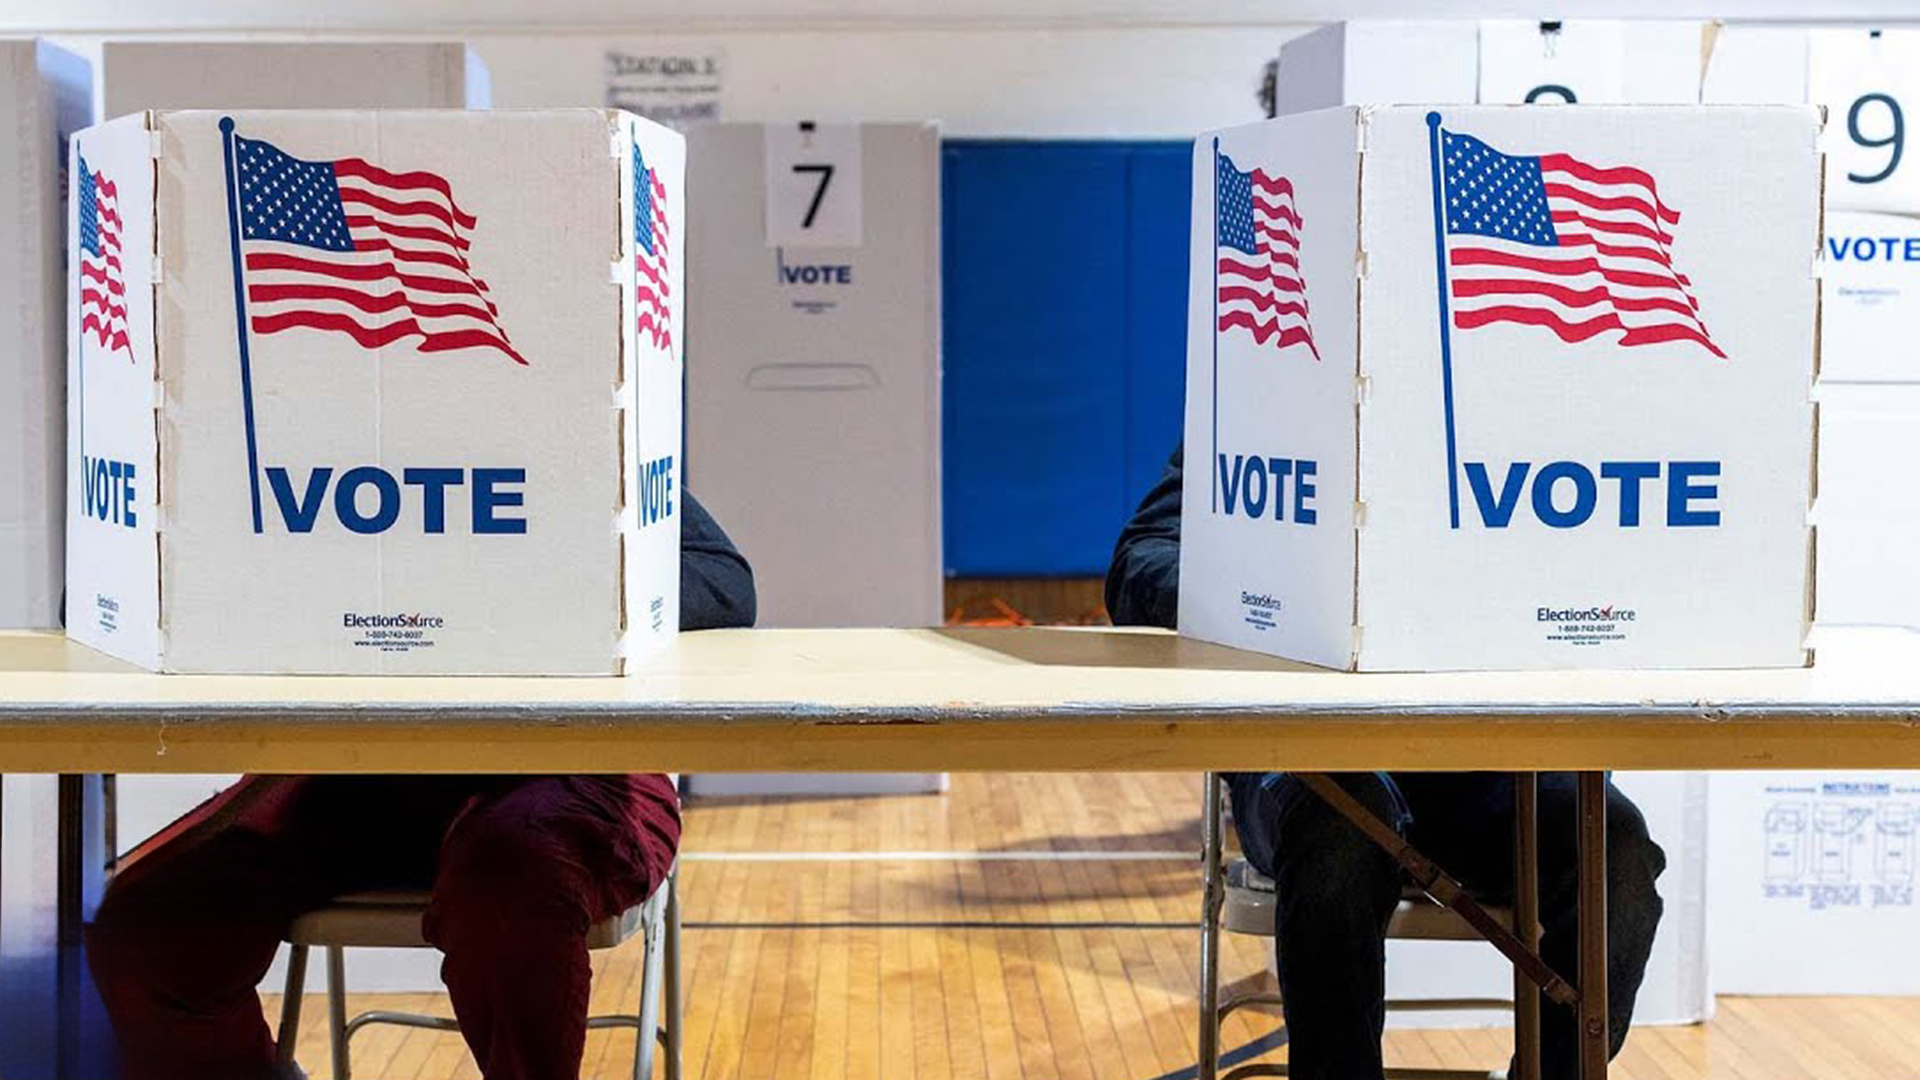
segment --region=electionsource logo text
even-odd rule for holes
[[[1538,607],[1536,617],[1538,622],[1579,622],[1583,623],[1632,621],[1636,620],[1636,610],[1613,605],[1603,607],[1563,608]]]
[[[1281,610],[1282,604],[1280,600],[1266,594],[1256,594],[1243,591],[1241,595],[1241,603],[1248,607],[1274,611]]]
[[[405,613],[390,615],[367,615],[348,612],[343,615],[343,626],[347,628],[440,628],[444,626],[444,617],[417,613]]]

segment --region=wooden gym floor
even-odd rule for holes
[[[1190,1080],[1194,1056],[1199,778],[1189,775],[955,775],[949,795],[827,800],[709,801],[688,808],[683,867],[686,1080]],[[1716,1020],[1698,1027],[1637,1029],[1612,1074],[1622,1080],[1842,1080],[1920,1077],[1920,999],[1722,998]],[[372,1080],[449,1080],[479,1076],[457,1035],[373,1026],[355,1039],[354,1075]],[[1507,1029],[1389,1031],[1387,1060],[1407,1066],[1500,1067],[1509,1049]],[[629,1009],[637,999],[640,953],[636,942],[595,958],[594,1010]],[[591,1032],[583,1078],[629,1076],[632,1033]],[[315,1080],[329,1076],[322,1002],[315,996],[306,1007],[299,1058]],[[1265,943],[1229,934],[1222,962],[1228,978],[1265,980]],[[449,1013],[444,996],[356,995],[349,1006]],[[1245,1015],[1230,1023],[1222,1045],[1241,1047],[1272,1033],[1271,1018]]]

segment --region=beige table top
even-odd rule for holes
[[[1813,668],[1784,670],[1349,675],[1149,631],[970,629],[729,631],[689,634],[624,678],[510,678],[159,676],[143,672],[46,633],[0,633],[0,772],[464,771],[722,771],[1266,769],[1543,769],[1920,768],[1920,633],[1868,629],[1823,631]]]

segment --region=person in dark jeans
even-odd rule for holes
[[[1276,882],[1276,951],[1289,1041],[1290,1075],[1301,1080],[1382,1080],[1385,932],[1402,890],[1403,876],[1397,862],[1295,778],[1285,773],[1230,773],[1225,776],[1236,826],[1247,861]],[[1332,777],[1368,810],[1392,825],[1484,902],[1508,903],[1513,891],[1513,783],[1504,773],[1355,773]],[[1663,906],[1654,884],[1666,860],[1632,801],[1610,783],[1607,788],[1610,1039],[1613,1054],[1623,1046]],[[1176,451],[1164,475],[1143,501],[1118,540],[1106,584],[1106,603],[1116,625],[1176,626],[1183,455]],[[1577,979],[1577,783],[1568,773],[1540,777],[1540,875],[1544,957],[1564,978]],[[1578,1041],[1574,1011],[1547,1002],[1543,1007],[1543,1073],[1547,1080],[1568,1080],[1577,1075]]]
[[[276,1071],[274,1043],[255,990],[293,919],[344,892],[391,887],[431,888],[423,936],[445,954],[442,971],[462,1033],[487,1080],[549,1080],[580,1075],[591,974],[585,937],[592,926],[651,896],[675,862],[680,831],[677,794],[668,778],[656,773],[558,776],[248,776],[132,851],[121,865],[86,935],[87,956],[118,1041],[125,1075],[156,1080],[257,1080],[299,1077],[298,1068]],[[682,493],[681,629],[751,626],[757,609],[752,570],[716,522],[691,495]]]

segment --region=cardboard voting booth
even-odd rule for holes
[[[1196,141],[1180,630],[1197,637],[1339,668],[1381,670],[1786,666],[1803,664],[1812,599],[1809,559],[1820,194],[1819,113],[1807,108],[1457,108],[1332,109],[1209,134]],[[1725,183],[1726,162],[1741,162],[1741,184]]]
[[[1482,104],[1698,104],[1705,53],[1713,34],[1713,24],[1684,19],[1627,21],[1596,19],[1556,20],[1494,19],[1479,22],[1478,102]]]
[[[1276,103],[1278,116],[1347,104],[1693,104],[1699,102],[1703,60],[1711,36],[1711,25],[1695,20],[1622,21],[1616,20],[1439,19],[1382,20],[1336,22],[1284,43],[1280,51]]]
[[[144,41],[104,43],[101,54],[100,87],[105,119],[143,110],[329,108],[354,109],[413,108],[485,108],[491,103],[488,73],[478,56],[462,44],[443,42],[230,42]]]
[[[1477,99],[1478,33],[1475,21],[1454,19],[1421,20],[1357,20],[1332,23],[1285,42],[1279,53],[1275,102],[1277,116],[1312,111],[1348,104],[1443,103],[1474,103]]]
[[[689,452],[692,483],[754,564],[761,626],[933,626],[942,617],[939,300],[939,135],[932,124],[892,123],[855,125],[717,124],[690,133],[691,187],[700,201],[700,229],[690,239],[688,273],[703,302],[690,315]]]
[[[133,663],[171,672],[618,673],[631,652],[670,638],[677,628],[684,146],[680,136],[624,113],[571,109],[551,112],[170,112],[137,114],[88,129],[75,137],[71,214],[68,567],[70,636]]]
[[[41,41],[0,41],[0,122],[9,136],[0,142],[0,215],[13,226],[0,254],[0,380],[7,388],[0,396],[0,628],[51,628],[59,624],[64,533],[63,502],[65,338],[64,293],[60,271],[64,247],[63,174],[67,136],[91,121],[91,73],[85,61]]]

